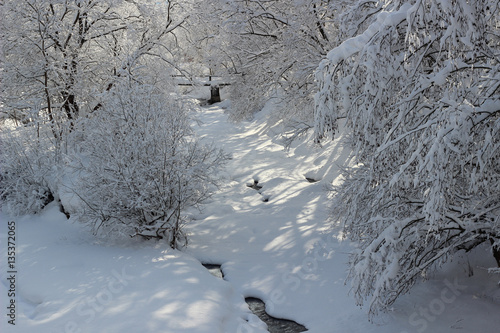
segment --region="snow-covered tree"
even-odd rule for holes
[[[2,36],[0,114],[3,119],[8,118],[25,127],[13,136],[4,136],[2,155],[2,193],[7,199],[18,200],[9,207],[33,206],[30,202],[45,202],[45,197],[57,197],[57,181],[48,181],[46,168],[24,168],[23,172],[16,171],[16,166],[36,165],[36,160],[28,161],[32,156],[38,161],[50,161],[54,168],[62,165],[61,157],[79,146],[78,142],[69,143],[68,138],[78,126],[78,121],[99,111],[112,87],[122,77],[135,78],[140,84],[150,84],[166,89],[176,66],[176,35],[185,22],[186,13],[180,5],[182,1],[163,1],[145,0],[140,2],[112,0],[7,0],[0,3],[2,14],[0,29]],[[37,184],[42,190],[32,191],[33,184]],[[26,202],[18,201],[24,198],[17,193],[26,193]]]
[[[150,85],[138,85],[132,82],[117,85],[111,90],[99,113],[82,123],[83,149],[76,158],[72,158],[72,165],[77,169],[79,186],[74,190],[78,197],[84,202],[83,209],[77,212],[80,219],[92,225],[95,233],[107,236],[111,234],[151,237],[166,239],[169,245],[174,248],[187,242],[182,227],[185,222],[185,208],[198,206],[217,189],[218,179],[216,175],[226,160],[226,155],[220,150],[199,141],[191,131],[189,113],[193,109],[184,101],[174,99]]]
[[[340,29],[346,39],[330,52],[317,71],[319,90],[316,96],[315,125],[317,142],[337,134],[339,119],[346,118],[348,136],[358,163],[345,171],[345,182],[335,189],[334,216],[344,224],[347,235],[360,245],[351,258],[350,277],[354,294],[360,303],[369,298],[370,314],[385,309],[403,293],[407,292],[418,278],[437,267],[457,251],[471,249],[487,243],[500,267],[500,4],[493,0],[464,1],[411,0],[370,2],[361,1],[345,13],[344,17],[351,20]]]
[[[147,59],[162,59],[170,64],[162,69],[168,73],[168,68],[175,67],[169,52],[175,49],[175,33],[184,22],[184,14],[175,15],[179,6],[175,1],[158,2],[153,0],[140,2],[107,0],[100,1],[88,0],[77,1],[35,0],[7,1],[1,3],[3,13],[1,26],[3,43],[2,66],[2,114],[26,122],[39,118],[50,124],[56,137],[73,126],[77,118],[96,111],[99,107],[101,94],[112,87],[114,79],[126,73],[139,72]]]
[[[275,103],[281,106],[276,117],[280,119],[294,119],[298,121],[309,122],[313,108],[313,97],[316,87],[314,80],[314,70],[319,62],[336,43],[334,17],[336,10],[334,2],[325,0],[271,1],[245,0],[209,0],[205,16],[214,28],[211,30],[218,33],[210,36],[212,44],[218,46],[219,51],[218,58],[232,77],[232,85],[228,87],[233,103],[231,116],[235,119],[244,119],[252,117],[255,112],[259,111],[270,98],[279,98],[282,103]]]

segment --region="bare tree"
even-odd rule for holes
[[[212,63],[220,62],[219,69],[232,74],[232,85],[228,88],[233,102],[231,117],[236,120],[251,118],[255,112],[259,111],[270,98],[278,99],[275,118],[303,124],[307,127],[311,126],[313,105],[313,97],[317,87],[314,81],[314,72],[318,63],[336,43],[337,28],[334,24],[337,2],[319,0],[287,1],[259,1],[255,0],[245,1],[209,0],[202,3],[205,8],[205,19],[213,28],[205,41],[215,49],[210,53]]]
[[[99,109],[101,102],[100,97],[113,86],[114,80],[125,72],[132,73],[142,70],[141,66],[151,58],[162,59],[166,65],[163,70],[168,71],[177,65],[168,52],[175,48],[175,32],[185,23],[185,16],[176,17],[178,5],[175,1],[162,2],[146,1],[141,2],[106,0],[62,1],[36,0],[8,1],[2,3],[3,11],[2,26],[4,43],[3,70],[2,114],[26,122],[38,118],[41,122],[50,124],[55,137],[59,138],[64,131],[71,131],[77,119]]]
[[[11,134],[4,136],[2,153],[1,195],[10,202],[15,214],[24,206],[39,210],[49,198],[57,198],[59,182],[56,175],[64,168],[63,158],[74,150],[81,149],[79,121],[95,116],[109,97],[116,82],[123,78],[131,79],[138,84],[149,84],[161,89],[172,90],[168,85],[178,63],[176,58],[177,36],[185,23],[187,15],[179,1],[158,1],[78,0],[7,0],[1,2],[2,17],[0,28],[2,34],[1,87],[0,113],[4,119],[13,119],[18,127]]]

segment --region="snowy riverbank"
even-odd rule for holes
[[[460,263],[469,259],[459,256],[440,273],[421,283],[394,304],[394,310],[369,322],[364,308],[357,307],[345,283],[349,245],[336,237],[340,230],[327,222],[327,185],[339,180],[338,164],[346,163],[349,154],[341,148],[341,139],[321,148],[302,142],[285,152],[278,139],[278,129],[268,124],[266,110],[259,113],[254,121],[237,124],[229,123],[222,107],[230,107],[229,102],[200,109],[196,130],[200,136],[219,145],[233,157],[223,174],[224,185],[201,212],[190,211],[193,221],[186,226],[190,245],[182,252],[169,249],[166,244],[134,240],[119,244],[99,242],[82,226],[64,216],[53,203],[38,215],[19,217],[1,216],[0,253],[2,257],[0,290],[4,312],[8,314],[9,290],[7,252],[8,221],[15,221],[16,231],[15,326],[9,324],[6,315],[1,323],[1,332],[229,332],[266,332],[265,326],[248,308],[244,297],[258,297],[266,302],[267,312],[276,317],[291,319],[307,327],[310,332],[496,332],[500,326],[500,289],[495,278],[482,270],[493,259],[476,249],[475,258],[483,257],[482,261],[472,261],[467,272]],[[225,281],[212,276],[199,262],[221,264]],[[261,189],[251,188],[257,182]],[[312,183],[305,178],[319,180]]]

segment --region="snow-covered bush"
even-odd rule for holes
[[[16,128],[5,126],[0,133],[0,197],[2,201],[2,209],[13,215],[31,214],[39,212],[44,206],[54,199],[56,185],[54,181],[54,169],[56,162],[56,152],[50,138],[51,134],[40,134],[40,129],[35,125]]]
[[[335,189],[334,217],[343,222],[348,236],[359,244],[359,248],[352,254],[350,276],[354,293],[359,303],[369,298],[371,315],[387,308],[402,294],[408,291],[417,279],[438,266],[457,250],[469,250],[483,243],[489,244],[493,255],[500,267],[500,8],[498,2],[493,0],[463,1],[414,0],[410,1],[382,1],[367,6],[365,0],[351,8],[345,17],[358,17],[360,32],[331,51],[318,69],[319,92],[316,96],[316,137],[317,141],[336,134],[338,118],[347,118],[347,129],[359,165],[346,170],[344,183]]]
[[[216,188],[218,180],[215,175],[226,159],[225,153],[196,139],[190,129],[189,108],[187,103],[165,95],[150,86],[134,84],[130,86],[121,85],[112,90],[107,101],[99,112],[85,123],[81,129],[85,137],[82,145],[83,149],[78,159],[79,185],[74,191],[85,204],[78,214],[79,219],[92,225],[95,233],[103,235],[124,235],[165,238],[171,247],[176,247],[186,242],[182,227],[184,222],[183,213],[186,208],[199,205],[213,193]]]

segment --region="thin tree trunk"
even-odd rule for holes
[[[497,266],[500,267],[500,247],[497,247],[493,246],[493,245],[495,242],[495,240],[494,239],[490,239],[491,244],[492,244],[492,249],[493,255],[497,263]]]

